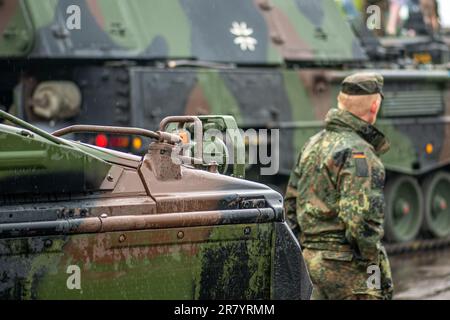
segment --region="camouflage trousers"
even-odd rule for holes
[[[385,253],[381,255],[379,268],[381,272],[380,277],[380,285],[378,289],[368,284],[369,277],[371,276],[367,269],[356,262],[352,252],[331,251],[319,250],[304,248],[303,253],[310,275],[314,288],[312,298],[314,300],[323,300],[327,299],[334,300],[388,300],[392,299],[393,287],[389,262]]]

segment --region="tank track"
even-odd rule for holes
[[[450,237],[439,239],[420,239],[405,243],[389,244],[385,244],[386,251],[390,255],[397,255],[411,253],[427,251],[434,250],[438,250],[450,247]]]

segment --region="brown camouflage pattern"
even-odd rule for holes
[[[150,145],[145,156],[141,157],[83,144],[54,136],[50,140],[38,129],[12,117],[1,111],[0,116],[16,121],[19,128],[0,124],[0,299],[275,299],[308,299],[312,289],[298,242],[285,224],[281,196],[264,185],[194,168],[191,164],[175,163],[171,157],[175,146],[181,140],[168,133],[152,133],[160,138]],[[73,289],[67,286],[69,267],[79,267],[81,288]]]

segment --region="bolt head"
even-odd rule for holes
[[[48,248],[52,246],[53,242],[51,239],[47,239],[46,241],[45,239],[44,245],[47,249]]]

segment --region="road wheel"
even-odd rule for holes
[[[437,238],[442,238],[450,235],[450,174],[443,172],[439,172],[426,178],[422,184],[425,202],[425,210],[423,225],[424,230],[430,233]]]
[[[386,207],[385,214],[385,233],[386,239],[390,242],[404,242],[412,240],[418,235],[423,219],[423,197],[420,186],[415,178],[408,176],[398,176],[388,181],[385,190]]]

